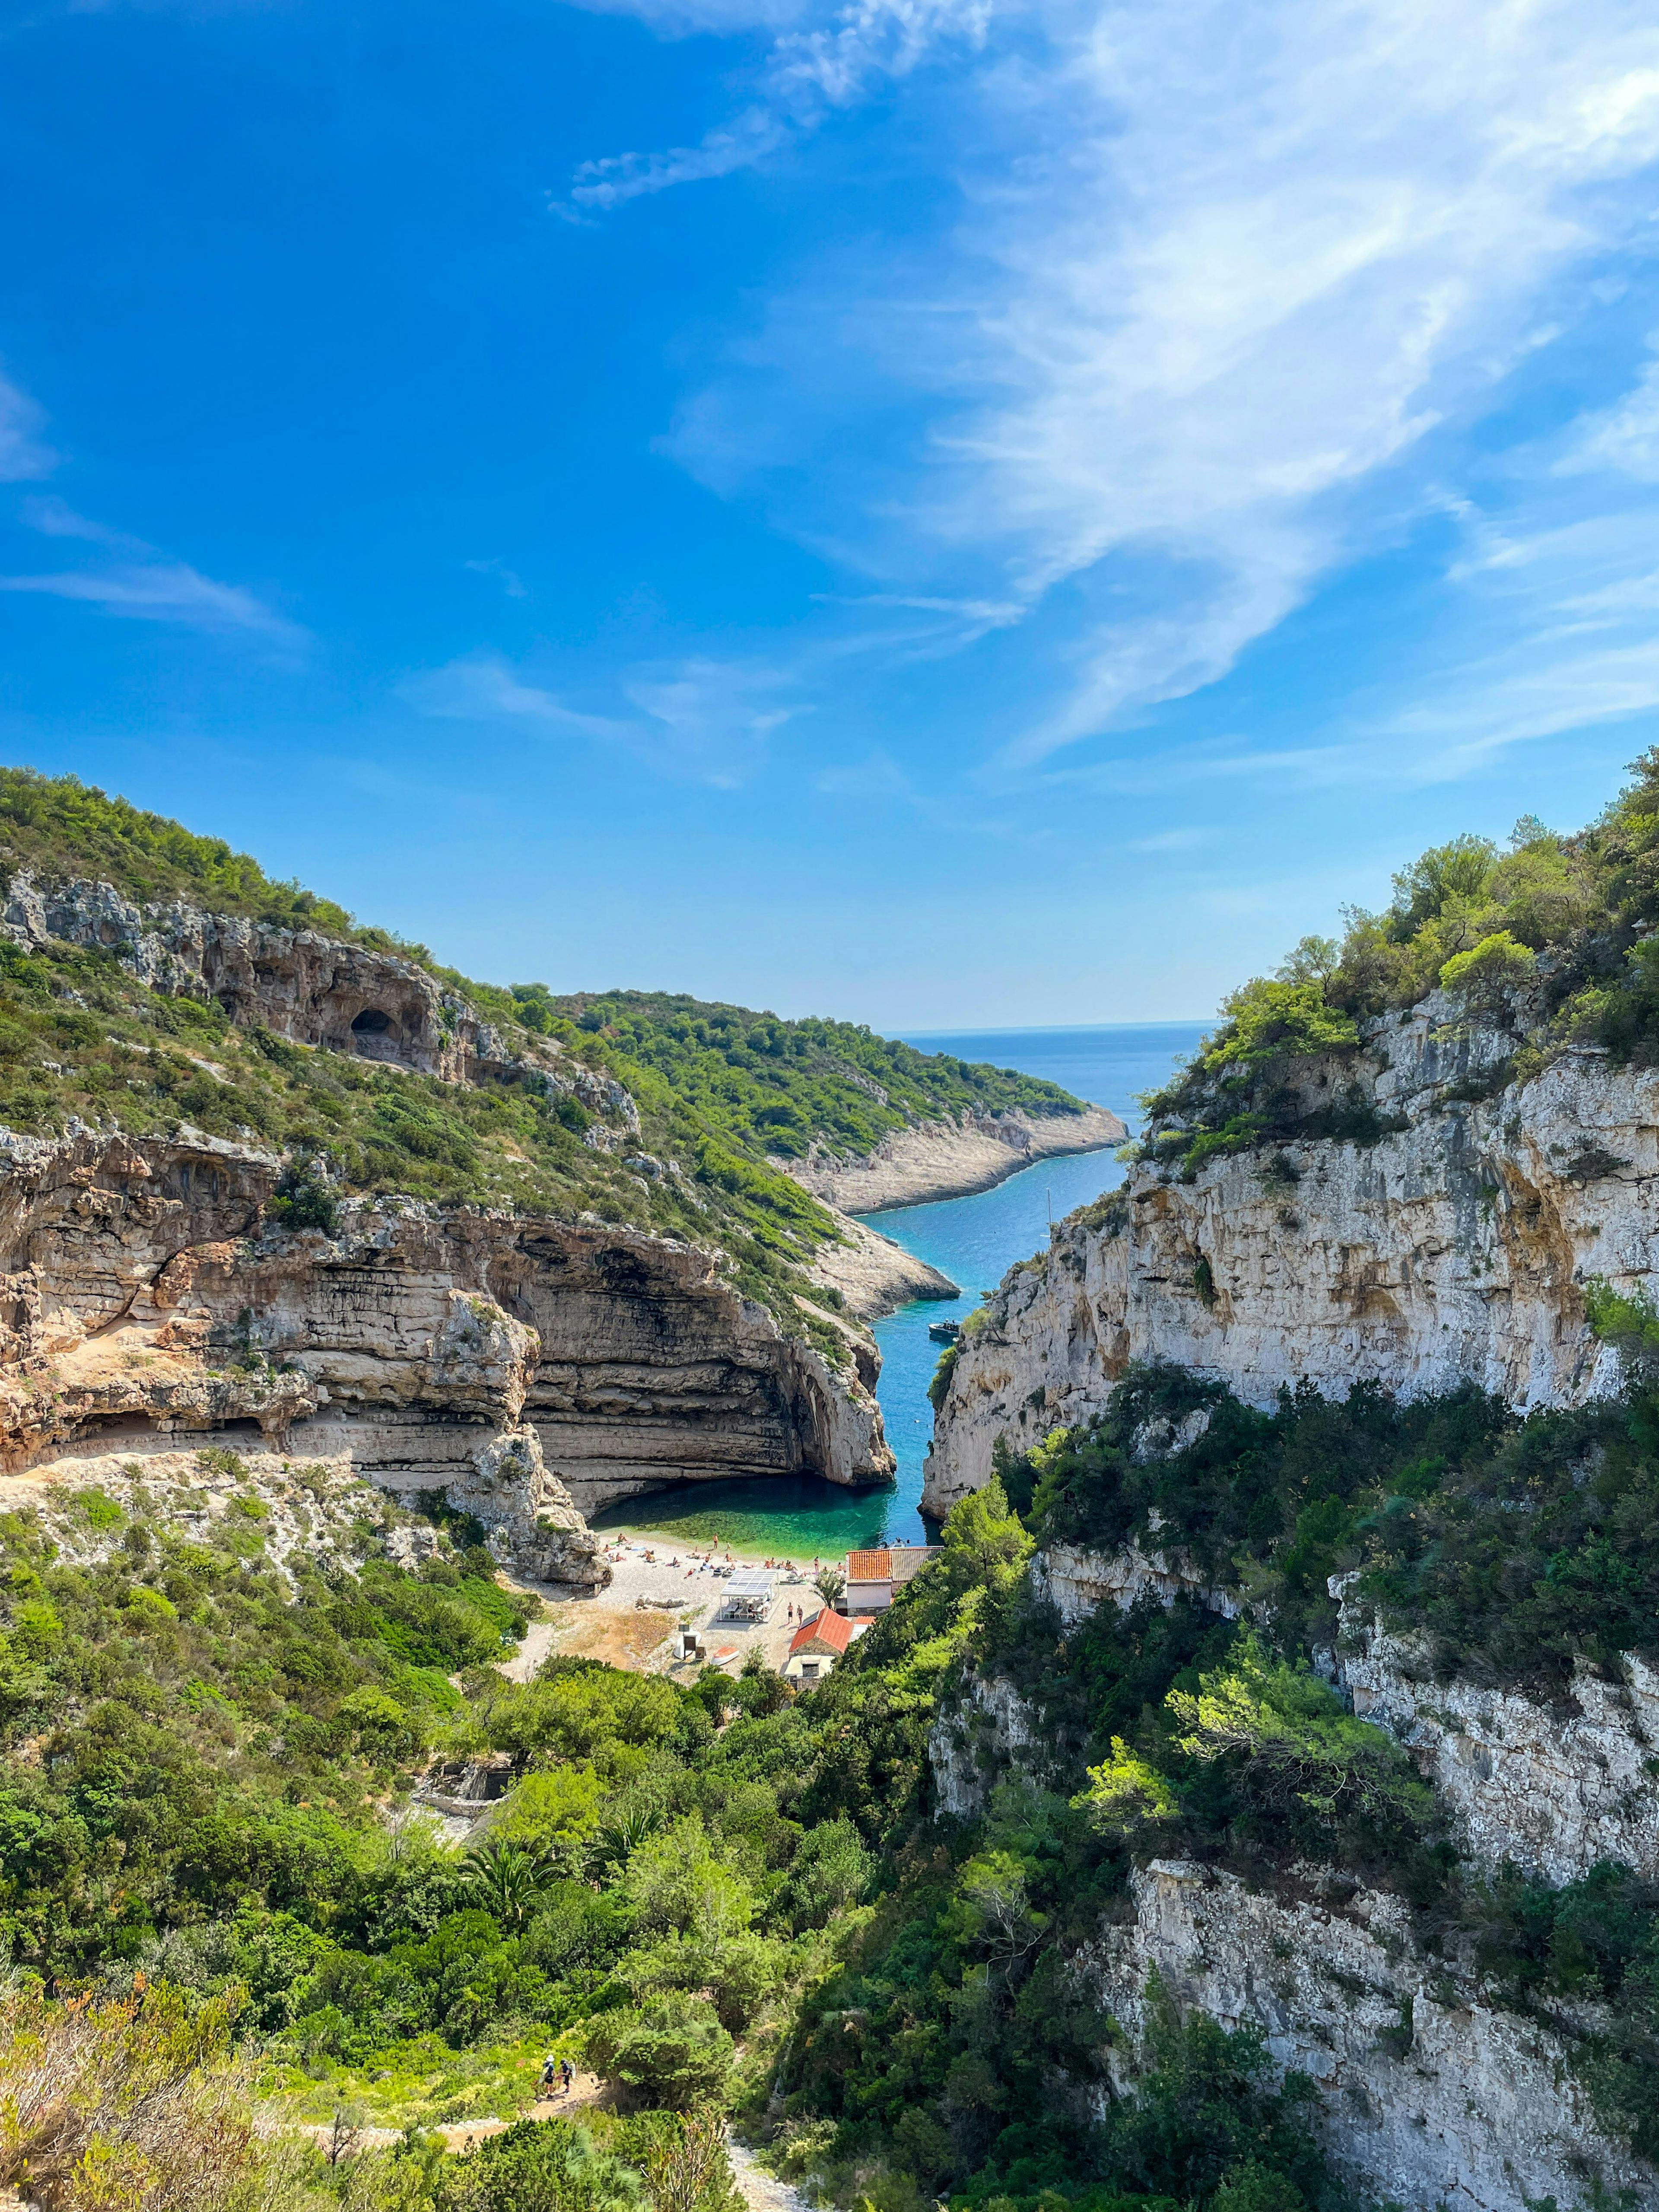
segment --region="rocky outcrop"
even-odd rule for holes
[[[913,1301],[955,1299],[962,1295],[959,1287],[944,1274],[867,1225],[844,1215],[836,1220],[841,1240],[823,1246],[811,1271],[814,1280],[841,1293],[845,1310],[863,1322],[877,1318]]]
[[[1368,1376],[1410,1396],[1474,1380],[1519,1407],[1574,1403],[1612,1384],[1615,1363],[1585,1327],[1582,1285],[1595,1274],[1627,1290],[1651,1284],[1659,1225],[1659,1073],[1613,1067],[1597,1049],[1573,1048],[1524,1085],[1507,1080],[1510,1037],[1449,1029],[1451,1008],[1439,999],[1373,1024],[1360,1061],[1310,1063],[1303,1077],[1310,1115],[1357,1084],[1344,1115],[1370,1141],[1315,1136],[1211,1160],[1188,1182],[1146,1165],[1133,1170],[1121,1189],[1055,1228],[1048,1251],[1009,1273],[956,1362],[930,1459],[924,1509],[937,1514],[988,1479],[996,1437],[1022,1449],[1054,1426],[1097,1413],[1131,1362],[1159,1357],[1219,1379],[1257,1405],[1304,1376],[1338,1395]]]
[[[336,1234],[276,1228],[263,1217],[281,1164],[264,1152],[205,1138],[135,1141],[82,1130],[60,1141],[0,1136],[0,1453],[14,1472],[74,1448],[257,1439],[294,1457],[336,1459],[392,1492],[441,1491],[483,1520],[501,1553],[541,1579],[588,1586],[605,1577],[580,1510],[683,1477],[813,1471],[847,1484],[884,1480],[892,1466],[868,1379],[828,1362],[726,1283],[718,1254],[639,1232],[390,1200],[343,1202]]]
[[[1334,2163],[1366,2197],[1407,2205],[1462,2205],[1510,2212],[1551,2195],[1564,2203],[1635,2187],[1646,2197],[1656,2178],[1600,2127],[1572,2063],[1595,2020],[1570,2012],[1519,2014],[1492,2003],[1458,1947],[1428,1952],[1407,1903],[1326,1868],[1285,1868],[1268,1888],[1188,1861],[1160,1859],[1132,1875],[1129,1915],[1107,1918],[1071,1958],[1073,1986],[1114,2021],[1117,2035],[1101,2054],[1117,2092],[1133,2094],[1158,2001],[1260,2032],[1277,2067],[1307,2075],[1318,2089],[1317,2123]],[[1572,1713],[1553,1712],[1520,1696],[1430,1682],[1408,1646],[1373,1630],[1344,1594],[1341,1674],[1358,1710],[1401,1737],[1440,1791],[1468,1849],[1492,1867],[1507,1859],[1552,1881],[1571,1880],[1608,1856],[1650,1873],[1656,1868],[1647,1729],[1659,1713],[1659,1678],[1629,1661],[1626,1686],[1577,1679]],[[1063,1793],[1076,1785],[1055,1765],[1056,1747],[1041,1711],[1004,1677],[971,1674],[936,1716],[927,1744],[937,1811],[953,1819],[981,1817],[996,1784],[1015,1771]],[[1054,1604],[1068,1632],[1098,1607],[1193,1595],[1231,1613],[1237,1601],[1210,1589],[1185,1561],[1132,1544],[1112,1554],[1054,1546],[1033,1556],[1033,1589]]]
[[[928,1734],[927,1752],[937,1811],[951,1818],[969,1819],[982,1814],[992,1785],[1014,1767],[1028,1773],[1043,1765],[1041,1721],[1030,1704],[1005,1676],[971,1674],[955,1698],[939,1711]]]
[[[1255,2027],[1279,2068],[1304,2072],[1319,2088],[1319,2123],[1335,2163],[1368,2196],[1404,2205],[1480,2208],[1480,2212],[1515,2212],[1549,2197],[1565,2205],[1633,2188],[1645,2201],[1656,2178],[1601,2131],[1570,2064],[1569,2040],[1547,2021],[1492,2008],[1468,1978],[1422,1952],[1402,1901],[1309,1869],[1284,1897],[1250,1889],[1237,1877],[1182,1861],[1156,1860],[1133,1878],[1133,1919],[1103,1928],[1073,1964],[1079,1983],[1125,2032],[1108,2057],[1126,2075],[1149,2028],[1152,1977],[1181,2008],[1200,2008],[1227,2027]]]
[[[1601,1862],[1617,1860],[1647,1875],[1659,1875],[1659,1802],[1654,1790],[1655,1754],[1659,1754],[1659,1676],[1634,1653],[1622,1656],[1622,1680],[1606,1680],[1581,1663],[1564,1698],[1548,1705],[1517,1692],[1458,1680],[1437,1681],[1418,1638],[1389,1633],[1352,1597],[1350,1576],[1331,1585],[1342,1597],[1338,1674],[1357,1714],[1384,1728],[1408,1747],[1451,1813],[1464,1848],[1491,1868],[1507,1862],[1555,1884],[1575,1881]]]
[[[532,1062],[479,1016],[470,1002],[413,961],[347,939],[206,910],[182,900],[136,903],[106,883],[88,878],[50,885],[20,869],[11,874],[0,909],[0,934],[28,951],[59,943],[108,951],[149,988],[164,994],[215,1000],[240,1024],[260,1026],[292,1042],[340,1051],[460,1082],[493,1073],[540,1082],[603,1118],[590,1134],[604,1149],[624,1149],[638,1139],[639,1113],[625,1086],[563,1054],[551,1041],[538,1042]]]
[[[1030,1573],[1033,1591],[1054,1605],[1063,1626],[1068,1629],[1090,1617],[1102,1604],[1111,1603],[1121,1610],[1129,1610],[1150,1595],[1167,1608],[1180,1596],[1190,1596],[1228,1618],[1237,1618],[1241,1608],[1235,1593],[1208,1587],[1203,1575],[1183,1552],[1145,1549],[1133,1540],[1115,1553],[1103,1553],[1064,1544],[1048,1545],[1032,1557]]]
[[[379,1557],[411,1571],[434,1557],[453,1555],[453,1541],[428,1520],[416,1517],[355,1474],[345,1454],[297,1462],[240,1438],[243,1449],[203,1448],[205,1437],[179,1449],[160,1434],[148,1438],[123,1437],[118,1450],[101,1450],[98,1438],[69,1447],[22,1474],[3,1478],[3,1498],[8,1510],[26,1507],[36,1512],[60,1559],[77,1566],[103,1561],[119,1551],[130,1522],[135,1517],[192,1541],[228,1518],[257,1527],[265,1561],[290,1589],[299,1566],[333,1577]],[[118,1510],[89,1515],[83,1507],[94,1492]]]
[[[974,1109],[891,1132],[869,1155],[848,1158],[815,1146],[806,1159],[773,1161],[820,1200],[848,1214],[866,1213],[961,1196],[991,1188],[1023,1168],[1047,1158],[1087,1152],[1118,1145],[1127,1133],[1122,1121],[1105,1109],[1091,1105],[1080,1110],[1045,1114],[1012,1109],[1000,1112]]]

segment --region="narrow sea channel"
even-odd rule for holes
[[[940,1269],[963,1288],[957,1302],[915,1302],[875,1325],[884,1361],[879,1391],[887,1434],[898,1463],[896,1481],[882,1490],[852,1492],[815,1478],[762,1482],[748,1480],[683,1485],[606,1510],[593,1519],[597,1528],[648,1528],[690,1544],[715,1536],[743,1553],[830,1557],[879,1541],[920,1542],[926,1534],[918,1504],[933,1417],[926,1393],[941,1349],[927,1337],[932,1321],[965,1316],[1012,1265],[1046,1245],[1048,1224],[1119,1182],[1122,1170],[1110,1150],[1041,1162],[987,1193],[866,1216],[872,1227]],[[1167,1024],[908,1035],[916,1047],[1044,1077],[1136,1122],[1136,1094],[1156,1086],[1196,1043],[1207,1024]]]

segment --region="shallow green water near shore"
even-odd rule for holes
[[[1049,1224],[1119,1182],[1123,1170],[1107,1151],[1040,1162],[988,1192],[865,1217],[873,1228],[939,1269],[963,1288],[957,1301],[915,1303],[875,1325],[884,1363],[878,1393],[888,1436],[899,1465],[895,1482],[878,1490],[852,1491],[810,1477],[684,1484],[609,1508],[592,1518],[599,1530],[650,1529],[690,1547],[714,1540],[747,1554],[831,1558],[878,1541],[917,1542],[927,1533],[918,1509],[933,1417],[925,1393],[941,1351],[927,1335],[930,1322],[966,1316],[1011,1266],[1046,1245]],[[1162,1081],[1207,1026],[1191,1023],[912,1036],[918,1047],[1044,1077],[1136,1122],[1135,1095]]]
[[[769,1480],[738,1479],[684,1484],[602,1510],[590,1522],[599,1531],[650,1531],[690,1548],[719,1541],[722,1548],[757,1558],[774,1554],[801,1559],[838,1559],[848,1551],[881,1542],[896,1502],[896,1485],[855,1492],[810,1475]]]

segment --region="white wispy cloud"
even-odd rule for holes
[[[400,696],[423,714],[437,718],[486,723],[523,722],[598,738],[626,739],[633,732],[629,721],[574,709],[550,690],[525,681],[501,656],[487,653],[465,656],[440,668],[412,676],[399,686]]]
[[[119,617],[174,623],[207,632],[248,633],[291,650],[308,642],[307,633],[245,587],[217,581],[140,539],[82,515],[55,494],[28,497],[21,504],[21,519],[29,528],[48,538],[95,545],[107,557],[74,569],[0,574],[0,592],[51,597],[86,605]]]
[[[577,168],[569,188],[568,203],[553,198],[554,210],[609,210],[635,198],[682,185],[706,181],[756,165],[777,150],[791,133],[795,118],[782,109],[757,105],[708,133],[698,145],[644,154],[631,152],[586,161]]]
[[[590,210],[769,157],[786,139],[930,64],[927,117],[961,196],[948,225],[883,252],[868,241],[791,282],[679,417],[670,450],[722,493],[764,489],[777,520],[914,604],[973,599],[1030,614],[1068,586],[1076,599],[1052,663],[1066,681],[1002,747],[1001,772],[1024,777],[1049,755],[1216,682],[1328,577],[1442,494],[1430,481],[1518,363],[1619,289],[1607,259],[1644,235],[1659,140],[1659,25],[1632,0],[1262,0],[1243,21],[1230,1],[858,0],[815,15],[752,10],[748,24],[775,34],[747,106],[695,148],[591,165],[574,187]],[[1659,480],[1659,366],[1623,402],[1584,427],[1568,466]],[[686,0],[635,0],[635,12],[665,27],[684,27]],[[707,27],[735,27],[730,0],[714,0]],[[914,429],[890,427],[908,398]]]
[[[307,634],[241,587],[217,583],[184,563],[158,561],[144,564],[52,573],[0,575],[0,592],[50,596],[93,605],[115,616],[178,623],[203,630],[246,630],[292,647],[304,641]]]
[[[1601,469],[1647,483],[1659,483],[1659,358],[1650,362],[1634,388],[1614,407],[1594,412],[1581,421],[1558,465],[1564,475]]]
[[[772,737],[802,710],[790,672],[763,664],[700,657],[627,672],[616,686],[632,714],[599,714],[572,707],[555,691],[528,680],[497,654],[483,652],[410,678],[398,688],[404,700],[425,714],[488,725],[526,724],[554,733],[599,739],[626,749],[659,771],[726,788],[748,781],[763,762]]]
[[[499,583],[505,595],[510,599],[521,599],[529,596],[527,588],[517,573],[498,557],[467,559],[462,565],[467,572],[491,579]]]
[[[45,425],[45,413],[27,394],[4,376],[0,374],[0,482],[27,481],[46,476],[56,465],[57,455],[41,441],[39,434]]]
[[[857,105],[878,84],[906,77],[928,56],[946,45],[972,51],[982,42],[992,14],[992,0],[847,0],[825,19],[813,23],[807,8],[792,9],[782,15],[762,4],[744,21],[728,1],[673,0],[647,0],[631,9],[672,32],[690,27],[722,30],[784,25],[758,74],[757,97],[732,117],[710,129],[696,146],[605,157],[580,165],[565,200],[550,199],[555,212],[605,211],[641,196],[714,179],[763,163],[787,143],[816,129],[830,114]]]

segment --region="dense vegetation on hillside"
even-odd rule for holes
[[[489,1663],[523,1626],[465,1540],[415,1575],[387,1565],[365,1524],[358,1561],[322,1577],[267,1557],[258,1491],[242,1483],[205,1530],[139,1492],[125,1510],[101,1492],[3,1522],[5,1777],[0,1793],[0,1911],[16,1967],[61,1995],[87,1987],[124,2003],[97,2031],[112,2067],[145,2021],[194,2081],[178,2124],[211,2105],[224,2185],[189,2200],[217,2209],[291,2153],[223,2146],[255,2052],[269,2093],[310,2111],[423,2124],[523,2104],[549,2045],[605,2072],[639,2114],[736,2105],[775,2138],[778,2159],[886,2212],[919,2212],[937,2189],[1107,2204],[1213,2201],[1221,2212],[1294,2212],[1328,2194],[1295,2093],[1274,2090],[1256,2043],[1169,2016],[1149,2053],[1146,2093],[1099,2127],[1088,2118],[1103,2024],[1064,1990],[1064,1953],[1127,1863],[1083,1808],[1013,1800],[953,1856],[933,1829],[926,1742],[939,1692],[1017,1596],[1030,1540],[996,1494],[968,1501],[952,1518],[942,1559],[809,1699],[760,1668],[687,1686],[556,1658],[528,1685],[508,1683]],[[411,2212],[539,2204],[583,2212],[580,2195],[524,2196],[525,2173],[434,2159],[411,2135],[407,2156],[349,2160],[352,2181],[313,2158],[260,2180],[262,2205],[346,2201]],[[508,1752],[523,1776],[481,1845],[465,1856],[385,1815],[428,1756]],[[27,1996],[0,2034],[0,2069],[58,2032]],[[658,2163],[657,2212],[729,2212],[723,2174],[675,2198]],[[650,2131],[600,2124],[607,2147],[653,2188]],[[545,2143],[507,2136],[490,2159],[551,2159]],[[0,2148],[13,2162],[47,2152],[15,2128]],[[106,2160],[126,2155],[118,2109],[106,2112]],[[1013,1867],[1018,1895],[1012,1943],[1003,1889]],[[1050,2118],[1033,2118],[1037,2081],[1048,2084]]]
[[[332,1194],[381,1193],[577,1215],[723,1245],[743,1288],[840,1358],[842,1340],[799,1312],[805,1269],[833,1229],[829,1215],[770,1162],[804,1155],[814,1143],[856,1155],[908,1121],[979,1107],[1074,1115],[1079,1103],[1049,1083],[887,1042],[854,1024],[780,1018],[667,995],[620,993],[556,1000],[544,985],[483,986],[434,964],[426,950],[358,925],[343,908],[289,884],[272,883],[247,856],[77,782],[0,769],[0,867],[29,866],[42,880],[106,879],[137,900],[178,896],[207,908],[343,937],[423,964],[519,1044],[526,1060],[465,1086],[234,1026],[216,1003],[149,991],[109,952],[60,949],[30,955],[0,942],[0,1125],[31,1133],[61,1131],[71,1115],[142,1136],[191,1127],[286,1151],[306,1196],[293,1225],[329,1226]],[[533,1063],[541,1041],[556,1044],[567,1066],[623,1085],[641,1114],[639,1139],[594,1145],[595,1112],[571,1093],[543,1083]],[[630,1166],[628,1152],[676,1164],[666,1176]]]
[[[345,909],[291,883],[270,879],[251,856],[236,853],[224,840],[198,836],[172,819],[134,807],[72,777],[49,778],[25,768],[0,768],[0,859],[8,876],[23,867],[50,885],[82,878],[106,882],[136,901],[179,899],[218,912],[238,914],[291,927],[309,927],[425,961],[424,948],[407,945],[383,932],[361,929]]]
[[[1348,908],[1342,939],[1305,937],[1273,977],[1250,980],[1224,1001],[1221,1022],[1180,1076],[1146,1101],[1150,1123],[1140,1156],[1193,1172],[1213,1154],[1304,1135],[1375,1141],[1389,1127],[1354,1091],[1311,1111],[1292,1081],[1297,1062],[1332,1054],[1340,1066],[1358,1051],[1365,1019],[1413,1006],[1439,988],[1465,1018],[1494,1020],[1516,1035],[1516,1050],[1504,1076],[1534,1074],[1571,1043],[1600,1043],[1620,1062],[1659,1059],[1659,747],[1633,763],[1631,782],[1596,823],[1577,834],[1557,835],[1531,816],[1517,823],[1504,852],[1486,838],[1466,835],[1427,852],[1394,878],[1394,898],[1381,914]]]
[[[1018,1072],[922,1052],[851,1024],[815,1019],[793,1021],[678,995],[621,992],[554,999],[538,996],[533,987],[515,987],[514,994],[530,1025],[551,1029],[561,1018],[612,1040],[628,1062],[653,1068],[704,1119],[729,1136],[786,1158],[803,1157],[815,1140],[853,1155],[868,1153],[883,1136],[910,1121],[965,1109],[1022,1108],[1042,1114],[1075,1114],[1079,1102],[1055,1085]]]
[[[1000,1475],[1037,1540],[1186,1555],[1200,1581],[1242,1609],[1235,1621],[1194,1596],[1097,1614],[1067,1637],[1028,1590],[988,1626],[981,1661],[1007,1675],[1037,1710],[1042,1779],[1130,1857],[1195,1856],[1261,1881],[1298,1860],[1399,1891],[1415,1908],[1425,1944],[1472,1959],[1497,2002],[1552,2013],[1605,2125],[1650,2158],[1659,2150],[1659,1886],[1611,1863],[1560,1889],[1506,1869],[1486,1878],[1460,1862],[1441,1808],[1393,1739],[1353,1718],[1310,1664],[1338,1639],[1329,1578],[1349,1574],[1358,1607],[1415,1639],[1419,1664],[1553,1704],[1583,1665],[1619,1681],[1621,1654],[1659,1659],[1659,1313],[1599,1287],[1589,1300],[1595,1326],[1626,1352],[1626,1387],[1620,1398],[1522,1418],[1473,1388],[1403,1405],[1369,1382],[1332,1401],[1305,1386],[1266,1412],[1244,1406],[1224,1387],[1169,1366],[1132,1372],[1098,1420],[1052,1434],[1021,1459],[1000,1453]],[[1602,2007],[1598,2027],[1575,2026],[1561,2003]]]
[[[1129,2051],[1072,1963],[1151,1856],[1193,1856],[1263,1882],[1290,1865],[1394,1889],[1414,1911],[1424,1944],[1476,1962],[1494,2000],[1520,2008],[1600,2005],[1575,2058],[1607,2127],[1659,2149],[1659,1893],[1615,1867],[1561,1890],[1468,1869],[1406,1753],[1348,1712],[1309,1662],[1336,1629],[1327,1578],[1350,1570],[1385,1621],[1426,1632],[1434,1664],[1548,1698],[1574,1663],[1655,1647],[1659,1390],[1646,1364],[1659,1316],[1601,1299],[1601,1324],[1631,1346],[1626,1396],[1579,1413],[1516,1417],[1473,1391],[1404,1407],[1368,1385],[1336,1401],[1303,1390],[1264,1413],[1177,1370],[1132,1374],[1099,1422],[1053,1436],[952,1514],[941,1554],[809,1698],[760,1667],[684,1683],[555,1657],[526,1684],[497,1671],[524,1623],[463,1525],[418,1573],[391,1565],[365,1490],[349,1559],[272,1558],[258,1487],[234,1478],[217,1514],[193,1521],[141,1490],[125,1506],[96,1490],[3,1522],[0,1911],[16,1966],[58,1989],[127,1996],[136,1972],[200,2036],[225,2004],[223,2066],[257,2051],[266,2087],[299,2111],[418,2125],[522,2105],[550,2045],[607,2075],[635,2115],[733,2106],[784,2171],[874,2212],[919,2212],[942,2194],[964,2212],[1332,2212],[1343,2201],[1317,2151],[1303,2083],[1278,2081],[1259,2043],[1154,2000],[1149,2045]],[[520,2136],[475,2169],[420,2147],[349,2160],[352,2183],[313,2160],[272,2203],[517,2209],[525,2160],[616,2157],[649,2197],[652,2148],[630,2119],[593,2148]],[[1190,1597],[1060,1626],[1026,1572],[1036,1540],[1114,1547],[1132,1538],[1188,1553],[1240,1618]],[[1033,1747],[964,1820],[939,1815],[927,1739],[969,1671],[1004,1674],[1036,1713]],[[520,1778],[482,1842],[465,1856],[388,1817],[422,1765],[505,1754]],[[653,2212],[731,2212],[722,2172],[689,2200],[659,2174]],[[1136,2087],[1107,2094],[1108,2055]]]

